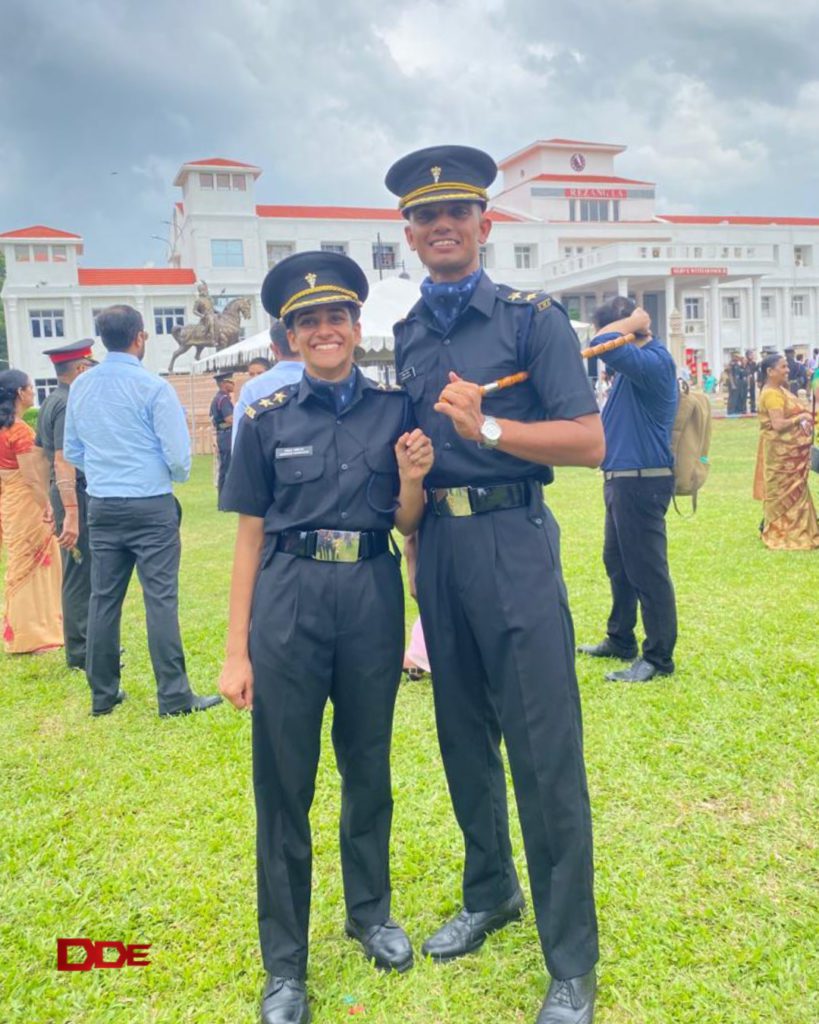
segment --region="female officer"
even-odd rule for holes
[[[430,440],[415,427],[408,395],[372,384],[352,363],[361,332],[358,313],[369,289],[365,275],[351,259],[339,254],[306,251],[283,260],[265,277],[261,299],[267,312],[286,321],[289,343],[304,358],[305,377],[248,407],[223,495],[224,508],[240,513],[233,570],[227,652],[220,683],[221,692],[239,708],[252,708],[254,787],[257,815],[257,872],[260,943],[268,976],[262,998],[263,1024],[301,1024],[309,1020],[305,983],[311,878],[311,840],[308,814],[314,793],[324,707],[328,697],[334,704],[332,737],[342,784],[340,845],[349,937],[357,939],[378,968],[406,971],[413,963],[412,947],[404,931],[390,919],[389,840],[392,810],[389,758],[393,712],[403,659],[404,604],[398,557],[391,551],[389,532],[394,523],[405,535],[416,529],[424,508],[422,481],[434,461]]]

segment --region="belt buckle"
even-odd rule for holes
[[[360,537],[359,531],[344,531],[324,529],[318,529],[316,533],[316,545],[313,557],[316,560],[338,562],[355,562],[359,560]]]
[[[441,497],[436,497],[436,504],[440,515],[456,517],[469,516],[473,514],[468,487],[445,488]]]

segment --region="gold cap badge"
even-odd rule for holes
[[[429,169],[435,183],[438,183],[442,172],[442,168],[438,166],[434,166]]]
[[[309,273],[304,277],[311,289],[315,287],[317,279],[317,275],[313,273]]]

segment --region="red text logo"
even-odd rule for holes
[[[152,944],[127,944],[117,941],[96,941],[84,938],[57,938],[57,971],[89,971],[95,968],[120,969],[127,966],[138,967],[147,966],[151,962],[147,956]],[[82,960],[75,957],[69,960],[69,950],[73,948],[81,951]]]

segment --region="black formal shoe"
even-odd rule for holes
[[[279,977],[268,974],[262,995],[260,1016],[261,1024],[309,1024],[310,1016],[305,983],[296,979]]]
[[[96,717],[111,714],[115,708],[127,699],[127,694],[124,690],[120,689],[114,699],[113,703],[106,707],[98,709],[92,709],[91,715]]]
[[[362,945],[367,959],[373,962],[375,967],[382,970],[394,970],[402,974],[413,966],[413,951],[410,941],[403,928],[391,919],[379,925],[362,926],[347,918],[345,929],[347,936],[356,940]]]
[[[591,645],[579,645],[576,651],[593,657],[606,658],[614,658],[624,660],[631,660],[637,656],[637,651],[636,647],[624,650],[616,646],[608,636],[604,640],[597,644]]]
[[[520,918],[524,907],[523,894],[518,890],[513,896],[492,910],[477,912],[470,912],[465,909],[461,910],[458,915],[443,925],[437,932],[423,943],[422,952],[438,962],[448,961],[475,951],[481,947],[488,935],[502,928],[507,924]]]
[[[193,703],[190,707],[178,709],[173,711],[160,712],[160,717],[173,717],[187,715],[199,711],[205,711],[222,703],[223,699],[220,695],[204,696],[194,695]]]
[[[596,974],[593,968],[588,974],[566,980],[552,979],[548,991],[537,1020],[535,1024],[592,1024],[596,992]]]
[[[609,681],[640,682],[646,682],[651,680],[657,675],[670,675],[671,673],[663,672],[651,663],[640,657],[639,657],[627,669],[611,672],[605,675],[605,679]]]

